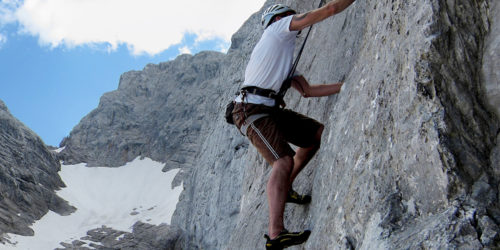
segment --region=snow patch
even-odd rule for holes
[[[62,165],[59,175],[67,186],[56,193],[78,209],[68,216],[61,216],[51,211],[33,225],[35,236],[22,236],[11,234],[7,235],[13,245],[2,245],[1,249],[45,250],[61,247],[59,242],[69,242],[73,239],[84,237],[89,230],[104,226],[119,230],[130,232],[134,223],[140,221],[156,225],[163,223],[169,223],[177,204],[182,189],[182,185],[172,189],[172,181],[180,169],[171,170],[165,173],[161,171],[164,164],[147,158],[141,159],[136,159],[119,168],[94,167],[89,169],[86,164],[68,165]]]
[[[58,153],[59,153],[65,149],[65,146],[54,150],[53,151],[53,152]]]

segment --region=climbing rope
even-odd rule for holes
[[[292,78],[294,75],[299,61],[310,33],[313,26],[314,25],[311,25],[302,44],[297,56],[288,74],[286,79],[282,85],[277,95],[277,100],[279,100],[276,105],[280,105],[284,103],[283,99],[287,91],[291,86]],[[320,2],[318,8],[320,8],[324,5],[324,0],[320,0]]]

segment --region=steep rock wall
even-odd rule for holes
[[[313,83],[345,81],[342,93],[331,97],[306,99],[291,91],[286,98],[288,107],[322,121],[326,126],[320,151],[296,181],[295,190],[312,194],[313,200],[309,206],[288,205],[285,214],[287,228],[294,230],[312,228],[310,241],[298,248],[312,249],[482,248],[498,246],[500,214],[498,203],[499,159],[499,124],[494,108],[499,96],[488,90],[498,88],[495,63],[498,59],[498,24],[494,13],[498,13],[498,3],[488,0],[440,1],[422,0],[359,0],[344,12],[315,26],[298,68]],[[260,37],[259,12],[251,17],[233,37],[228,54],[204,53],[193,57],[183,56],[170,63],[148,66],[143,71],[127,73],[123,76],[118,91],[104,95],[98,108],[85,118],[62,144],[66,146],[62,156],[67,162],[84,162],[117,166],[140,155],[166,162],[166,168],[183,167],[184,190],[171,224],[182,231],[176,246],[183,249],[262,249],[264,242],[262,236],[267,230],[267,205],[265,190],[270,168],[234,127],[225,124],[221,112],[243,80],[245,66],[253,47]],[[315,8],[320,1],[290,1],[281,1],[302,12]],[[212,67],[209,74],[193,74],[193,69]],[[177,151],[179,140],[188,142],[188,149]],[[195,98],[173,98],[185,93],[195,93]],[[179,152],[186,160],[172,159]],[[181,129],[164,129],[172,124]],[[262,9],[275,2],[269,0]],[[208,86],[198,94],[201,85]]]
[[[50,210],[65,215],[75,210],[54,193],[59,189],[65,185],[57,173],[60,169],[60,164],[55,154],[50,151],[38,136],[11,115],[4,103],[0,99],[0,223],[0,242],[5,242],[4,233],[11,233],[23,235],[33,235],[33,231],[30,227],[33,222],[39,219]]]
[[[489,1],[358,1],[343,13],[315,26],[298,69],[313,83],[345,81],[345,85],[340,95],[318,99],[304,99],[291,92],[288,97],[288,106],[324,122],[326,126],[321,150],[297,181],[294,188],[313,195],[312,205],[304,207],[287,205],[286,226],[293,230],[310,228],[314,231],[303,249],[359,248],[363,249],[420,247],[429,248],[482,247],[498,244],[498,158],[489,157],[497,149],[498,119],[486,105],[487,100],[480,90],[484,87],[479,74],[483,58],[484,40],[489,29],[492,10]],[[263,246],[262,236],[267,230],[267,206],[265,187],[270,168],[235,130],[220,121],[219,126],[205,141],[199,163],[184,193],[173,222],[186,231],[185,246],[191,248],[255,249]],[[222,82],[238,85],[248,56],[259,33],[258,16],[253,16],[233,38],[233,45],[227,56],[231,63],[222,74]],[[301,12],[316,7],[318,2],[284,1]],[[245,34],[249,37],[245,44],[240,42]],[[234,92],[233,85],[226,94]]]
[[[500,72],[498,69],[498,65],[500,65],[500,35],[500,15],[496,14],[500,11],[500,5],[498,1],[492,1],[489,3],[490,7],[488,10],[488,19],[484,21],[490,24],[489,31],[485,41],[485,49],[483,57],[483,66],[482,70],[484,89],[485,94],[492,109],[496,111],[498,117],[500,114]]]
[[[149,64],[141,71],[132,71],[125,73],[121,77],[118,89],[102,96],[98,107],[85,117],[81,121],[72,131],[70,135],[62,141],[61,146],[65,147],[60,156],[66,163],[74,163],[85,162],[92,166],[98,165],[114,167],[123,165],[139,155],[146,156],[154,160],[165,162],[169,165],[193,165],[193,160],[197,153],[197,145],[204,139],[200,133],[210,114],[216,113],[213,106],[209,105],[219,89],[214,86],[214,80],[219,70],[222,53],[212,52],[204,52],[195,56],[187,55],[179,56],[176,60],[157,65]]]

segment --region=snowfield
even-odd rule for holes
[[[172,181],[180,169],[175,169],[165,173],[161,171],[164,164],[147,158],[141,159],[136,159],[119,168],[95,167],[91,168],[84,166],[87,164],[63,165],[59,174],[67,187],[57,191],[58,195],[69,202],[73,206],[77,208],[75,212],[67,216],[62,216],[50,211],[41,219],[33,224],[34,236],[22,236],[11,234],[7,236],[13,245],[0,245],[1,249],[47,250],[62,247],[59,242],[70,242],[85,236],[87,231],[104,226],[119,230],[130,232],[133,224],[138,221],[156,225],[163,223],[170,224],[171,218],[177,204],[182,189],[182,185],[172,189]]]

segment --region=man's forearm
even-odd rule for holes
[[[335,0],[328,3],[324,6],[320,8],[302,14],[298,14],[294,16],[290,25],[290,30],[300,30],[311,25],[319,22],[342,11],[352,4],[356,0]]]
[[[340,83],[331,84],[327,84],[311,85],[310,86],[306,94],[306,97],[317,97],[328,96],[334,94],[339,93],[341,89],[343,83],[338,82]]]
[[[328,3],[329,7],[333,9],[333,11],[332,9],[333,14],[337,14],[341,12],[353,3],[356,0],[335,0]]]

